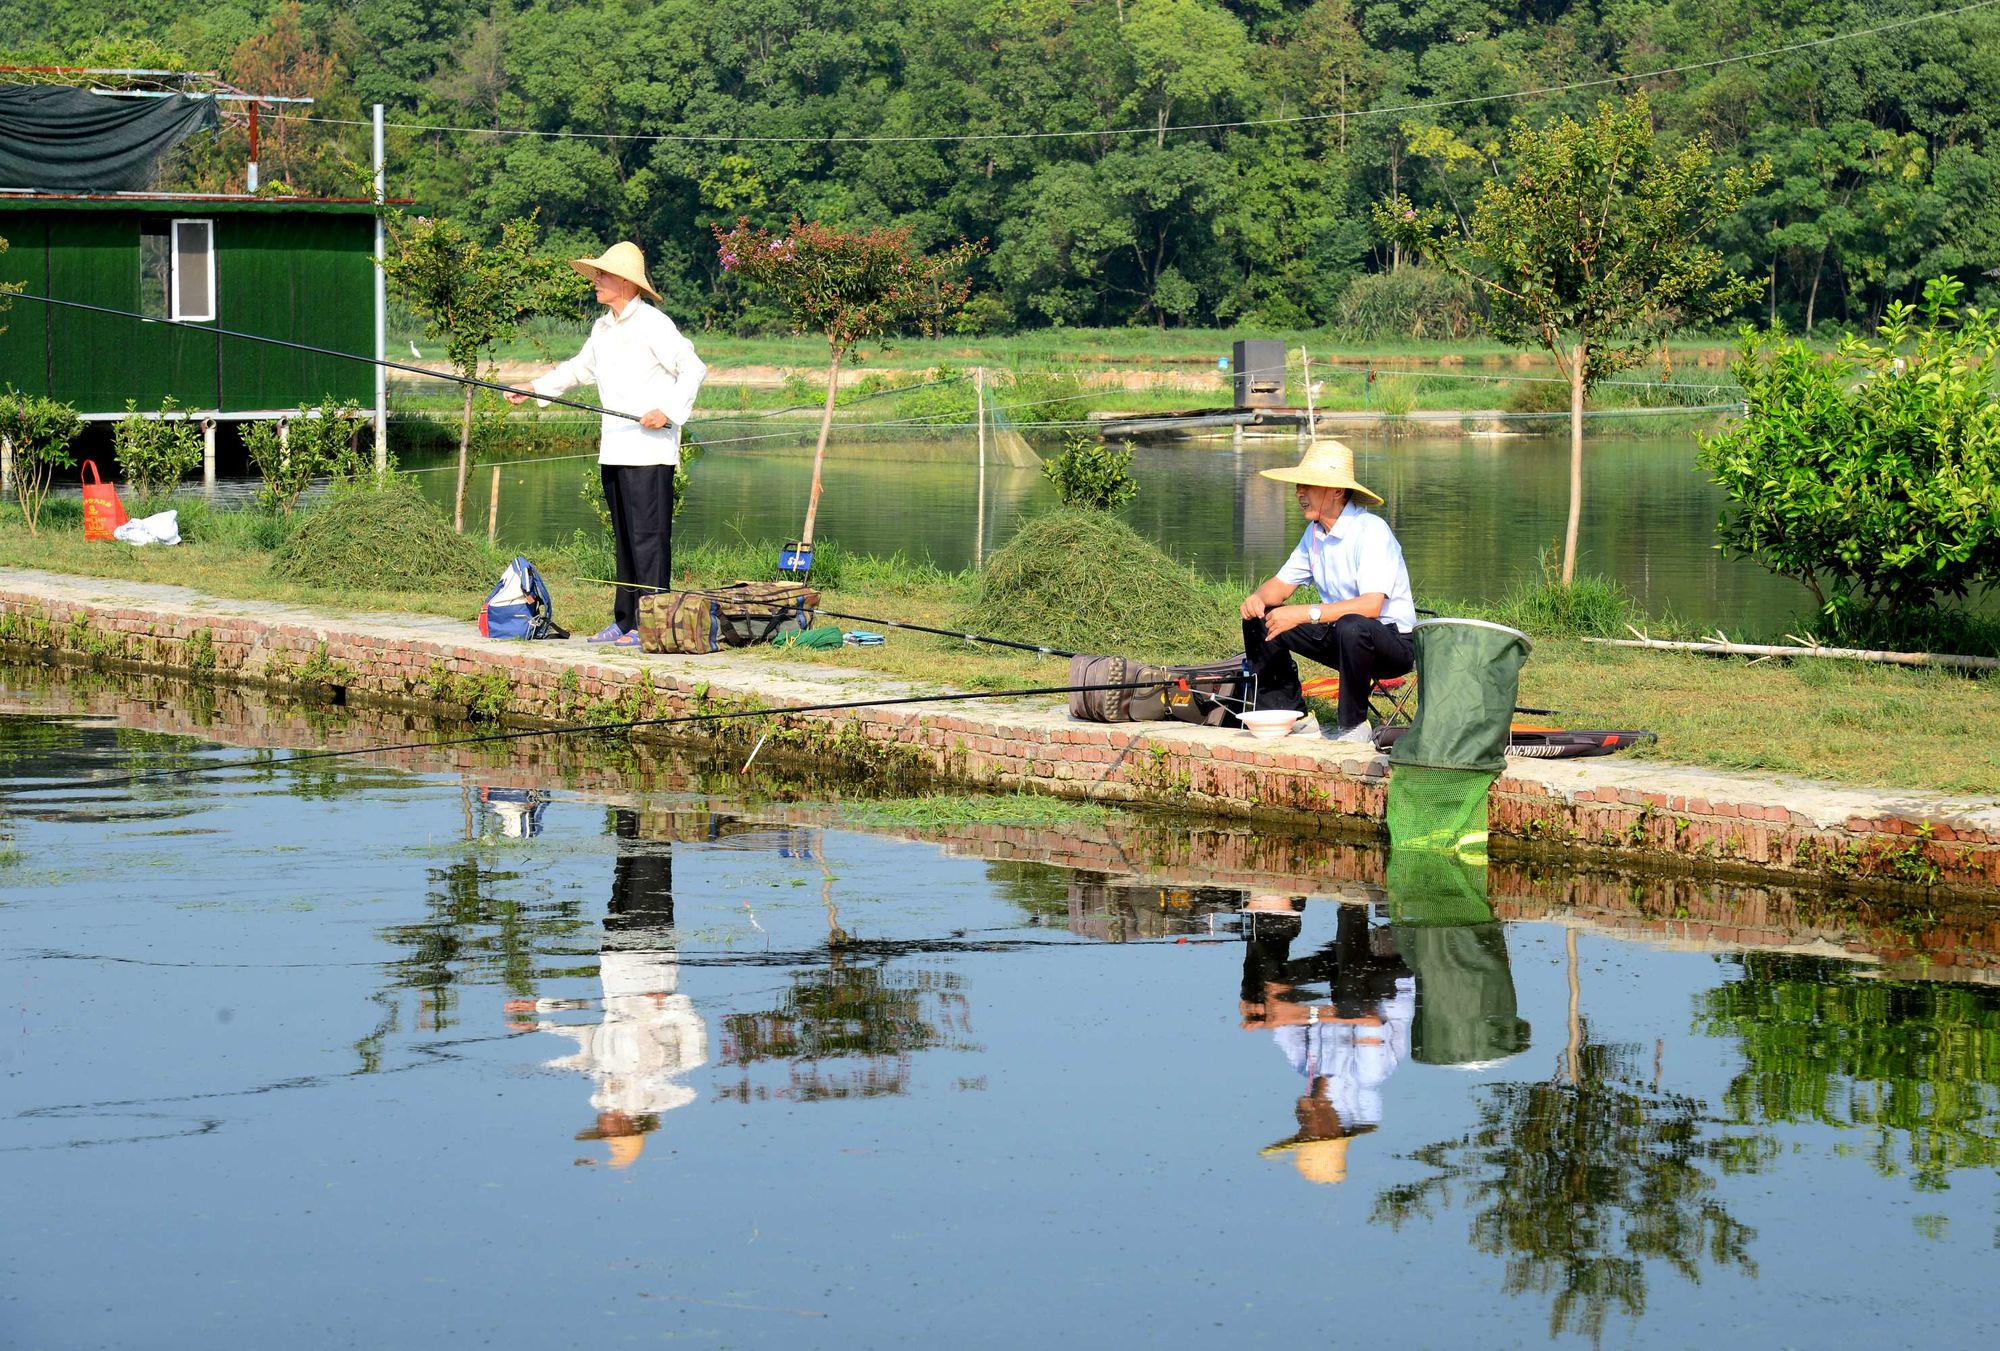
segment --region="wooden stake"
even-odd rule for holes
[[[497,522],[500,503],[500,468],[496,463],[491,470],[488,528],[487,533],[489,544],[497,541]]]

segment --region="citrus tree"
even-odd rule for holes
[[[827,382],[802,543],[810,548],[822,484],[822,467],[836,400],[838,372],[845,356],[862,341],[910,330],[935,335],[963,313],[971,284],[958,273],[984,246],[964,241],[931,255],[912,247],[908,228],[848,231],[816,222],[793,221],[783,232],[754,227],[741,218],[732,230],[715,229],[721,268],[773,294],[787,310],[795,331],[821,333],[828,345]]]
[[[11,454],[13,485],[30,535],[38,535],[38,522],[56,467],[72,467],[75,462],[69,447],[81,433],[83,424],[75,409],[68,404],[17,392],[10,385],[0,396],[0,441],[7,442]]]
[[[425,322],[427,335],[444,342],[447,357],[459,377],[477,379],[481,364],[530,317],[570,311],[582,294],[585,282],[566,262],[537,252],[534,218],[508,221],[494,245],[481,245],[452,221],[439,217],[389,218],[388,230],[394,248],[382,264],[388,280],[405,304]],[[473,434],[474,385],[464,384],[453,526],[462,532]]]
[[[1946,598],[1963,598],[1972,588],[2000,584],[2000,405],[1995,402],[1994,362],[2000,351],[2000,314],[1959,304],[1964,284],[1943,276],[1926,284],[1921,304],[1891,303],[1873,341],[1849,336],[1832,359],[1779,331],[1746,334],[1733,371],[1744,392],[1745,416],[1700,443],[1699,462],[1730,499],[1719,528],[1720,548],[1806,586],[1834,634],[1846,637],[1911,635]]]
[[[1675,331],[1714,322],[1755,291],[1706,240],[1770,175],[1764,163],[1713,173],[1713,151],[1704,135],[1670,151],[1658,143],[1646,97],[1636,94],[1620,105],[1602,103],[1587,124],[1562,116],[1538,127],[1517,120],[1510,128],[1468,217],[1437,205],[1419,210],[1400,194],[1376,205],[1374,218],[1385,236],[1476,287],[1487,303],[1487,328],[1504,342],[1543,347],[1570,384],[1571,436],[1570,490],[1561,568],[1562,584],[1573,581],[1582,499],[1582,417],[1585,398],[1593,383],[1636,365]],[[1435,157],[1458,165],[1482,158],[1447,135],[1421,140]]]

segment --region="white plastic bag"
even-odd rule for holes
[[[156,544],[175,545],[181,543],[176,510],[168,510],[148,517],[128,521],[113,532],[115,539],[137,546]]]

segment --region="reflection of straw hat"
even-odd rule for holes
[[[1298,466],[1291,468],[1261,470],[1261,476],[1282,482],[1347,489],[1351,497],[1367,505],[1382,506],[1384,500],[1354,478],[1355,462],[1354,452],[1345,444],[1332,438],[1319,438],[1312,441]]]
[[[659,1118],[655,1113],[645,1113],[633,1116],[617,1111],[600,1112],[593,1126],[577,1133],[574,1138],[580,1141],[604,1141],[609,1152],[608,1165],[615,1169],[627,1168],[643,1154],[646,1133],[658,1128]],[[585,1164],[591,1160],[578,1160]]]
[[[570,265],[588,278],[594,272],[602,272],[631,282],[647,297],[656,302],[660,300],[659,294],[647,280],[644,255],[639,246],[628,241],[622,241],[611,246],[601,257],[573,259]]]

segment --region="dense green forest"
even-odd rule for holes
[[[1397,191],[1454,208],[1470,201],[1510,118],[1587,113],[1599,99],[1644,89],[1667,137],[1709,136],[1723,165],[1768,157],[1775,171],[1723,240],[1736,267],[1762,284],[1746,317],[1864,326],[1930,276],[1956,274],[1979,300],[2000,299],[2000,72],[2000,0],[1536,0],[436,0],[224,0],[191,9],[170,0],[0,0],[0,60],[215,69],[244,89],[315,96],[314,121],[265,121],[264,175],[305,192],[352,194],[367,151],[366,105],[388,105],[392,191],[488,235],[532,210],[563,248],[631,237],[646,243],[672,310],[710,324],[758,318],[717,265],[710,226],[740,217],[777,224],[794,215],[860,225],[908,224],[921,244],[983,238],[974,313],[987,328],[1140,323],[1322,326],[1406,292],[1405,312],[1447,307],[1371,229],[1368,204]],[[244,129],[182,150],[167,172],[178,186],[241,186]],[[1958,13],[1747,61],[1730,59],[1957,8]],[[1605,77],[1700,66],[1613,84]]]

